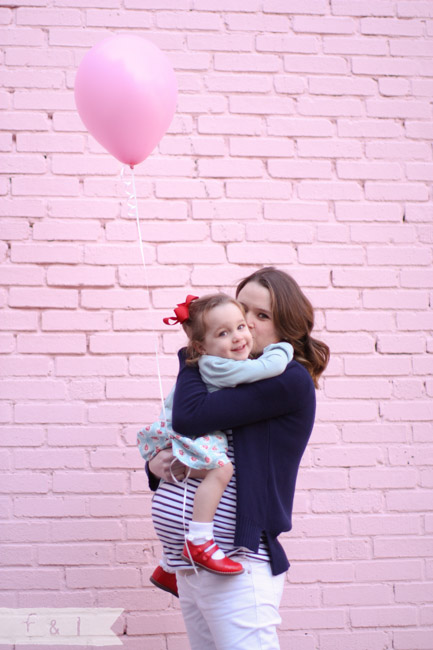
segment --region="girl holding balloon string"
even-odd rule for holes
[[[166,324],[181,323],[189,339],[186,355],[188,365],[198,365],[201,375],[210,391],[243,383],[249,383],[282,373],[293,356],[293,347],[286,342],[269,345],[260,359],[248,359],[252,346],[252,337],[245,320],[242,306],[235,299],[221,293],[200,298],[188,295],[186,301],[175,309],[175,317],[163,319]],[[213,518],[221,497],[233,474],[232,464],[227,455],[227,438],[222,432],[211,433],[194,439],[182,437],[174,432],[171,425],[171,413],[174,392],[174,388],[165,401],[165,411],[157,422],[141,430],[138,434],[138,442],[141,455],[148,461],[152,460],[162,448],[172,447],[174,457],[188,467],[197,470],[206,470],[204,477],[195,494],[193,513],[183,551],[183,559],[216,574],[230,576],[241,574],[244,570],[241,564],[230,559],[219,549],[213,538]],[[173,574],[169,569],[167,561],[170,551],[167,546],[161,564],[152,575],[151,581],[157,586],[177,595]]]

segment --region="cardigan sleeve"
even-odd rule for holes
[[[179,351],[180,367],[181,365],[176,385],[173,407],[173,429],[181,435],[192,437],[203,435],[212,431],[248,425],[257,422],[283,416],[301,409],[314,391],[314,386],[308,371],[296,361],[292,361],[281,375],[249,384],[243,384],[233,388],[226,388],[210,393],[200,376],[199,369],[185,365],[183,351]]]

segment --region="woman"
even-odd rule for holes
[[[171,566],[175,568],[181,606],[192,650],[250,650],[279,648],[276,627],[281,622],[278,612],[288,561],[278,538],[279,533],[292,529],[291,518],[297,471],[314,423],[316,382],[328,363],[329,348],[311,337],[314,319],[312,306],[295,281],[284,272],[268,267],[255,272],[240,283],[236,295],[246,311],[246,320],[253,337],[253,353],[260,355],[266,345],[286,340],[294,346],[294,359],[282,375],[250,384],[208,393],[197,370],[186,366],[180,353],[181,367],[177,381],[173,411],[173,428],[181,434],[194,437],[218,429],[229,430],[229,447],[235,467],[234,476],[222,498],[215,517],[215,540],[224,552],[243,564],[245,573],[231,578],[217,576],[201,570],[195,572],[179,559],[182,548],[183,509],[187,520],[190,516],[189,506],[199,479],[188,480],[188,497],[183,508],[183,488],[164,481],[156,492],[153,502],[153,519],[159,537],[172,542]],[[157,488],[159,478],[168,479],[171,459],[162,451],[149,465],[151,489]],[[181,479],[185,470],[179,465],[174,472]]]

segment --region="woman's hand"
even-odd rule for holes
[[[171,449],[162,449],[149,463],[149,471],[157,477],[173,483],[173,476],[179,481],[184,480],[189,469],[173,456]],[[206,470],[191,470],[190,477],[195,478],[203,478],[206,474]]]

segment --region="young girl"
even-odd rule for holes
[[[242,305],[225,294],[216,294],[200,298],[190,296],[174,310],[176,316],[164,319],[165,324],[181,323],[189,339],[186,355],[188,365],[198,364],[201,375],[209,391],[253,382],[281,374],[293,357],[293,347],[285,342],[268,345],[259,359],[248,359],[252,346],[252,337],[245,320]],[[242,565],[227,558],[213,540],[213,518],[220,499],[233,473],[233,467],[227,455],[227,440],[225,434],[218,432],[201,436],[194,439],[180,436],[173,431],[171,424],[171,416],[174,392],[174,387],[165,401],[165,415],[151,426],[147,426],[138,433],[139,451],[148,462],[162,449],[171,446],[174,457],[190,468],[208,470],[196,492],[192,517],[183,552],[184,559],[214,573],[225,575],[237,575],[243,572]],[[163,557],[162,565],[156,569],[151,578],[152,583],[177,596],[175,576],[168,571],[168,567]]]

